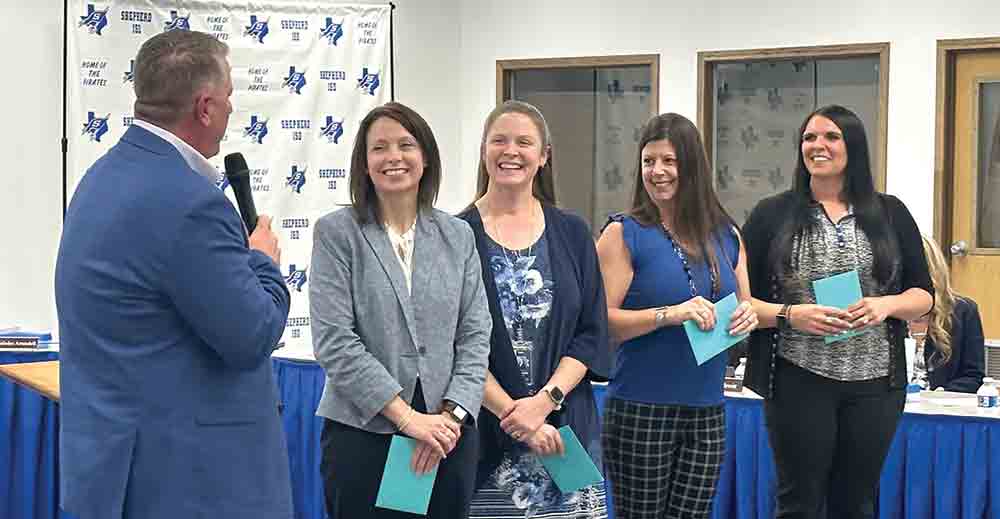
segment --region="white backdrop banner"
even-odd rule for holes
[[[349,201],[348,182],[351,149],[358,122],[373,108],[390,100],[390,5],[168,0],[69,0],[67,122],[68,152],[67,188],[71,194],[88,167],[116,143],[132,121],[134,94],[132,80],[134,58],[142,42],[157,33],[173,30],[196,30],[210,33],[229,45],[234,87],[233,110],[220,154],[210,160],[222,171],[224,155],[241,151],[250,167],[253,193],[258,213],[272,215],[282,249],[282,270],[294,297],[279,356],[313,358],[307,293],[313,224],[322,215]]]

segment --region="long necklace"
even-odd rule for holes
[[[674,250],[681,262],[687,277],[691,296],[697,296],[697,289],[695,285],[693,274],[686,254],[674,238],[671,232],[665,223],[661,221],[661,226],[667,237],[670,241]],[[714,269],[708,267],[711,283],[711,296],[713,300],[718,296],[719,288],[719,284],[718,277]]]
[[[499,242],[507,242],[500,231],[499,218],[494,216],[493,228],[498,240],[497,244],[500,248],[509,269],[513,269],[513,265],[515,264],[508,255],[508,248]],[[510,249],[516,259],[523,257],[531,256],[531,252],[534,245],[534,241],[527,249],[527,252],[522,256],[519,250]],[[532,207],[532,226],[531,224],[532,237],[536,227],[534,219],[535,210],[533,205]]]

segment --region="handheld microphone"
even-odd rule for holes
[[[246,161],[241,153],[231,153],[224,158],[225,174],[233,189],[237,204],[247,229],[248,234],[252,234],[256,226],[258,218],[252,194],[249,171]]]

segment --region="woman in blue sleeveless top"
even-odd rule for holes
[[[607,294],[610,335],[618,345],[617,362],[609,389],[602,438],[606,469],[612,485],[615,518],[645,517],[708,518],[725,449],[725,417],[723,403],[723,380],[727,358],[722,353],[698,366],[682,324],[689,319],[706,332],[717,325],[714,303],[734,292],[741,302],[732,314],[728,334],[743,335],[755,328],[758,319],[749,302],[750,292],[742,243],[733,222],[719,202],[712,186],[711,171],[698,131],[689,120],[674,113],[651,118],[642,131],[632,208],[627,214],[612,217],[597,246]]]

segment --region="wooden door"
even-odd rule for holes
[[[950,242],[941,244],[951,252],[951,273],[954,286],[958,292],[975,300],[980,307],[986,339],[1000,339],[1000,48],[955,52],[954,57],[954,85],[951,102],[954,115],[951,136],[953,159],[951,190]]]

